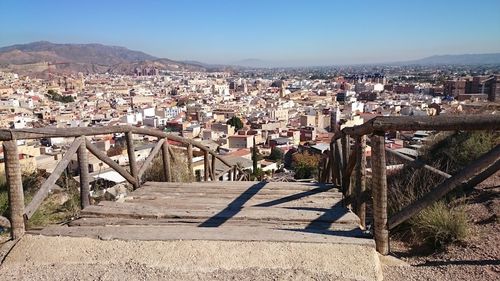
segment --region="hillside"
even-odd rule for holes
[[[51,71],[57,72],[72,73],[80,72],[87,73],[103,73],[132,74],[135,68],[155,67],[161,70],[204,70],[201,66],[162,58],[158,58],[139,51],[130,50],[124,47],[112,46],[108,46],[100,44],[57,44],[45,41],[40,41],[27,44],[20,44],[0,48],[0,70],[6,70],[15,71],[22,74],[40,74],[48,70],[48,63],[66,63],[57,65],[51,66]]]
[[[492,53],[488,54],[472,54],[450,55],[437,55],[403,63],[404,64],[410,64],[433,65],[440,65],[447,64],[454,65],[452,64],[461,65],[489,64],[500,64],[500,53]]]

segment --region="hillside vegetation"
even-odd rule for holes
[[[437,249],[444,247],[450,243],[464,240],[467,236],[469,219],[464,211],[464,202],[471,190],[454,190],[443,199],[425,210],[408,222],[399,227],[399,234],[407,238],[416,246],[424,244]],[[500,138],[498,132],[456,132],[437,135],[432,143],[423,148],[424,155],[420,158],[428,164],[452,175],[468,164],[493,148],[500,143]],[[397,212],[406,206],[420,198],[442,182],[444,178],[425,169],[418,169],[407,166],[396,174],[388,176],[388,204],[389,216]]]

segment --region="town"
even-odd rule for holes
[[[0,166],[0,275],[6,280],[226,280],[463,281],[500,279],[500,21],[498,0],[483,0],[477,4],[462,0],[421,1],[235,0],[145,1],[115,0],[57,1],[0,1]]]
[[[480,68],[377,66],[344,68],[256,69],[241,68],[224,71],[168,71],[155,68],[134,69],[129,75],[107,74],[67,74],[47,71],[42,77],[33,77],[4,72],[0,74],[0,127],[14,129],[52,127],[63,128],[125,125],[152,128],[198,141],[230,162],[253,174],[257,179],[318,179],[317,167],[313,166],[297,171],[299,165],[294,165],[292,154],[303,153],[319,158],[329,146],[330,140],[335,132],[343,128],[362,124],[377,116],[429,116],[496,112],[500,99],[500,77],[495,66]],[[69,144],[66,138],[52,138],[39,141],[19,141],[23,169],[30,172],[39,169],[51,172]],[[115,134],[92,139],[94,143],[121,165],[128,165],[127,151],[122,148],[123,136]],[[411,157],[417,157],[419,149],[431,132],[419,131],[411,135],[390,140],[391,148]],[[95,156],[89,159],[90,171],[96,179],[120,183],[126,181]],[[143,162],[153,146],[147,137],[134,136],[141,145],[136,147],[136,159]],[[190,168],[195,180],[203,180],[203,160],[195,158]],[[256,172],[252,160],[254,148],[259,153]],[[78,165],[74,163],[72,174],[78,175]]]

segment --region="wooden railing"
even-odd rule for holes
[[[345,128],[336,132],[331,142],[329,150],[320,163],[319,172],[319,181],[334,183],[340,187],[345,198],[345,204],[351,206],[352,210],[359,216],[362,228],[366,227],[366,205],[371,199],[373,212],[373,220],[374,236],[377,251],[385,255],[389,253],[389,231],[418,213],[425,208],[438,200],[457,187],[467,187],[476,185],[500,169],[500,144],[455,174],[450,175],[426,164],[386,148],[385,143],[385,136],[386,132],[424,130],[443,131],[500,130],[500,114],[491,115],[475,115],[419,117],[402,117],[398,116],[384,117],[377,117],[359,126]],[[415,167],[424,168],[445,178],[445,180],[421,198],[405,207],[388,219],[387,202],[387,191],[386,152]],[[371,188],[367,190],[366,181],[367,164],[365,151],[367,140],[371,143]]]
[[[203,152],[204,181],[217,181],[226,175],[230,181],[236,181],[249,180],[249,175],[237,165],[233,165],[199,142],[163,132],[159,130],[126,126],[110,126],[108,127],[54,128],[6,129],[0,129],[0,141],[3,141],[4,158],[9,200],[10,218],[0,217],[0,225],[11,228],[12,239],[20,238],[25,233],[25,223],[36,211],[48,195],[50,190],[67,167],[75,153],[77,154],[80,178],[80,203],[82,209],[90,205],[90,175],[88,165],[88,151],[122,176],[136,189],[141,186],[141,179],[155,158],[162,151],[163,174],[165,181],[172,181],[172,166],[171,159],[175,159],[175,154],[169,140],[186,147],[188,167],[191,179],[193,179],[193,147],[197,148]],[[24,203],[21,169],[17,141],[22,140],[48,138],[54,137],[75,138],[51,174],[45,181],[26,207]],[[87,137],[113,134],[124,133],[125,135],[129,165],[128,171],[113,160],[91,142]],[[134,149],[133,134],[154,137],[158,140],[148,156],[139,168]],[[226,167],[222,172],[216,173],[216,166],[218,160]]]

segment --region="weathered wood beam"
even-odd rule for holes
[[[350,178],[347,172],[347,168],[349,159],[350,148],[349,141],[349,137],[348,135],[344,135],[340,138],[340,142],[342,147],[341,153],[342,163],[341,171],[342,169],[342,190],[346,197],[350,197],[352,193],[352,191],[350,188]]]
[[[204,181],[208,181],[209,179],[209,172],[210,168],[209,161],[209,155],[208,151],[205,150],[204,153]]]
[[[209,177],[211,181],[216,181],[215,178],[215,174],[213,172],[212,166],[210,161],[206,164],[208,164]]]
[[[107,156],[107,155],[94,145],[87,139],[86,142],[87,149],[95,156],[117,172],[123,177],[131,184],[134,186],[138,185],[137,184],[137,180],[123,168],[117,163]]]
[[[172,181],[171,176],[171,165],[169,153],[169,147],[168,138],[165,138],[162,147],[162,153],[163,167],[164,177],[166,182],[170,182]]]
[[[332,164],[333,164],[330,158],[330,154],[329,151],[327,151],[325,157],[326,164],[325,167],[323,181],[324,183],[328,183],[330,181],[331,177]]]
[[[63,128],[46,127],[42,128],[34,128],[12,129],[0,129],[0,140],[21,139],[34,139],[56,137],[79,137],[83,135],[89,136],[96,135],[103,135],[117,133],[122,133],[127,132],[132,130],[132,126],[108,126],[104,127],[85,127]]]
[[[338,176],[338,184],[343,188],[343,182],[344,176],[343,178],[344,172],[343,168],[344,164],[344,161],[342,157],[342,149],[341,140],[337,139],[334,144],[336,169],[336,173]],[[344,196],[346,195],[344,190],[342,188],[342,192]]]
[[[85,135],[80,137],[81,142],[77,152],[78,161],[79,165],[80,185],[80,201],[81,209],[83,209],[90,205],[90,176],[89,172],[88,153],[85,141]]]
[[[373,202],[374,234],[376,245],[376,250],[381,254],[386,256],[389,252],[389,232],[387,226],[387,187],[386,168],[385,145],[385,136],[384,132],[376,132],[371,138],[372,155],[371,159],[372,167],[372,188]]]
[[[141,167],[138,172],[138,176],[139,182],[147,169],[151,164],[156,156],[162,148],[165,141],[164,139],[159,139],[155,146],[151,151],[147,158],[146,159],[142,164]]]
[[[440,184],[422,197],[401,210],[390,218],[388,223],[389,229],[392,229],[415,215],[441,198],[454,189],[458,187],[468,186],[470,182],[477,183],[487,178],[500,169],[500,145],[497,145],[496,147],[476,160],[469,165],[458,172],[453,176],[445,180]]]
[[[25,214],[28,219],[31,217],[38,208],[49,193],[50,189],[56,182],[67,167],[73,156],[77,151],[80,147],[82,140],[81,138],[76,138],[64,155],[62,159],[60,160],[51,174],[41,186],[40,188],[34,196],[30,203],[26,206],[25,210]]]
[[[366,229],[366,201],[362,200],[362,196],[366,191],[366,136],[357,136],[355,143],[355,160],[356,164],[355,177],[355,192],[356,196],[355,201],[355,209],[356,213],[360,219],[360,224],[362,229]]]
[[[211,155],[215,157],[224,164],[228,166],[232,166],[229,162],[218,156],[217,153],[205,147],[202,143],[185,138],[172,134],[168,134],[162,131],[155,129],[132,127],[131,126],[131,131],[136,134],[140,134],[145,135],[159,137],[159,138],[164,137],[168,137],[170,140],[185,144],[187,145],[190,144],[194,147],[198,148],[202,151],[208,151]]]
[[[334,160],[335,162],[334,153],[334,147],[332,143],[330,143],[329,146],[330,148],[328,152],[329,162],[329,177],[328,182],[335,184],[335,173],[334,171],[335,167]]]
[[[218,180],[218,176],[217,178],[216,175],[215,170],[217,157],[216,157],[212,155],[211,162],[211,176],[213,181],[217,181]]]
[[[355,150],[352,150],[350,153],[348,160],[348,164],[346,168],[346,177],[349,178],[350,178],[355,167],[357,163],[356,158],[357,151]],[[356,149],[356,147],[354,148]]]
[[[486,115],[465,115],[451,116],[447,115],[431,116],[384,116],[376,117],[361,125],[353,127],[344,128],[342,132],[349,135],[364,135],[369,134],[375,131],[394,131],[403,130],[407,131],[426,130],[440,131],[469,130],[500,130],[500,114],[492,114]]]
[[[133,139],[133,135],[132,131],[128,131],[130,132],[126,132],[126,136],[127,152],[128,155],[130,172],[131,176],[135,178],[135,183],[133,183],[133,188],[135,189],[139,188],[140,184],[140,179],[138,173],[138,165],[136,159],[134,146]]]
[[[415,167],[418,168],[422,167],[441,176],[445,178],[449,178],[452,176],[451,175],[424,163],[421,160],[415,159],[398,152],[391,149],[386,148],[386,152],[388,152],[402,160],[406,162],[410,165]]]
[[[4,141],[3,144],[6,178],[8,186],[8,196],[10,213],[11,237],[14,240],[21,238],[25,234],[24,209],[24,196],[23,191],[21,169],[17,144],[15,139],[8,141]]]
[[[53,127],[37,128],[11,129],[0,129],[0,141],[6,141],[14,139],[34,139],[56,137],[78,137],[83,135],[87,136],[113,134],[118,133],[132,133],[157,137],[160,138],[167,138],[171,140],[185,144],[189,144],[203,151],[207,150],[210,154],[218,159],[227,166],[231,166],[231,164],[217,155],[217,153],[208,149],[201,143],[172,134],[169,134],[157,129],[135,127],[127,125],[121,125],[119,126],[93,127],[63,128],[51,128]]]
[[[233,168],[233,181],[237,181],[238,170],[236,165],[234,165]]]
[[[318,182],[320,183],[324,183],[325,181],[324,179],[325,177],[326,161],[324,157],[321,157],[319,162],[318,165]]]
[[[190,142],[187,146],[187,157],[189,174],[190,180],[194,179],[193,170],[193,146]]]
[[[332,162],[332,183],[338,186],[340,186],[341,179],[340,178],[339,170],[338,165],[339,167],[339,161],[337,155],[336,148],[337,150],[336,143],[337,142],[332,142],[331,144],[330,142],[331,158],[333,159]]]

